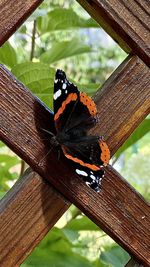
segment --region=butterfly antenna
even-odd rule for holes
[[[51,132],[45,129],[41,128],[40,127],[41,130],[47,133],[51,136],[53,136],[55,135]]]
[[[45,156],[39,161],[39,165],[41,165],[41,162],[48,156],[55,146],[55,143],[51,148],[46,154],[47,155],[43,155]]]

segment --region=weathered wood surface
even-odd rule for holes
[[[131,53],[136,54],[150,67],[150,2],[146,0],[134,0],[136,1],[130,0],[77,0],[87,11],[105,30],[111,37],[117,41],[122,48],[128,52],[133,52]]]
[[[98,194],[86,186],[79,177],[75,175],[70,164],[62,155],[59,162],[56,150],[44,159],[42,159],[48,151],[51,145],[47,142],[41,139],[46,137],[41,128],[53,130],[53,116],[23,85],[18,83],[10,73],[1,66],[0,75],[0,94],[2,106],[0,118],[1,120],[0,124],[1,126],[0,135],[2,139],[6,143],[33,168],[42,176],[46,178],[51,183],[65,196],[78,207],[90,218],[131,254],[146,265],[150,264],[150,245],[150,207],[138,193],[124,181],[117,172],[110,167],[107,169],[105,178],[102,185],[102,191]],[[102,119],[100,117],[98,133],[104,135],[109,144],[112,153],[124,142],[134,129],[149,112],[150,94],[149,70],[138,57],[132,57],[125,61],[107,82],[104,86],[103,91],[97,97],[99,116],[101,111]],[[128,124],[129,114],[132,119]],[[110,82],[114,85],[110,88]],[[117,131],[119,135],[119,139],[117,139]],[[125,108],[127,104],[129,109]],[[122,113],[122,119],[119,118]],[[118,106],[119,110],[114,107]]]
[[[94,128],[94,133],[97,133],[100,129],[100,134],[101,134],[107,137],[107,142],[111,148],[111,152],[113,155],[139,124],[150,112],[150,70],[139,58],[135,56],[130,60],[126,59],[103,85],[103,89],[98,91],[95,97],[95,101],[98,107],[98,112],[99,124]]]
[[[52,187],[45,181],[36,173],[28,170],[21,179],[19,179],[12,189],[8,192],[4,198],[0,202],[0,266],[5,267],[18,267],[23,261],[30,253],[33,249],[41,240],[49,230],[57,221],[69,207],[69,203]]]
[[[39,5],[43,0],[18,0],[1,0],[0,3],[0,45],[1,45],[18,29],[21,25],[31,14]]]
[[[127,267],[145,267],[146,265],[145,266],[142,264],[138,263],[133,259],[132,259],[124,266]]]

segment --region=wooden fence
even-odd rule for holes
[[[86,186],[75,174],[65,158],[58,162],[55,152],[41,162],[38,160],[48,152],[49,147],[46,142],[43,143],[39,129],[44,128],[49,124],[53,132],[53,114],[3,66],[0,65],[0,137],[14,152],[29,164],[31,168],[17,182],[0,202],[0,267],[16,267],[20,265],[69,207],[72,202],[86,215],[125,249],[135,260],[130,261],[126,266],[150,266],[150,206],[120,175],[111,166],[106,169],[106,177],[103,182],[103,189],[99,195]],[[119,44],[129,55],[125,60],[104,84],[102,89],[94,96],[98,108],[99,122],[93,132],[97,132],[100,126],[101,132],[105,137],[113,155],[125,141],[144,118],[149,114],[150,108],[150,30],[149,3],[145,0],[79,0],[78,1],[89,13]],[[14,0],[0,0],[0,44],[2,45],[40,4],[42,0],[16,0],[14,5]],[[105,114],[103,109],[105,105]]]

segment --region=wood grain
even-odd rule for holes
[[[12,189],[8,192],[4,198],[0,202],[0,266],[7,267],[16,267],[20,265],[33,249],[41,240],[68,208],[70,204],[62,196],[36,173],[28,170],[21,179],[19,179]]]
[[[128,58],[124,61],[105,83],[102,89],[97,92],[95,96],[95,101],[98,107],[98,115],[99,123],[93,131],[95,134],[100,130],[100,134],[107,138],[107,142],[111,148],[111,153],[114,154],[144,118],[144,117],[150,113],[150,70],[139,58],[135,56],[130,59]]]
[[[133,259],[132,259],[124,266],[127,267],[146,267],[142,264],[138,263]]]
[[[14,0],[1,0],[0,3],[0,45],[1,45],[18,29],[21,25],[32,13],[39,5],[43,0],[31,0],[33,1],[27,0],[23,0],[25,1],[19,0],[15,0],[15,4],[14,5]]]
[[[149,17],[150,11],[150,5],[149,1],[143,0],[109,0],[77,0],[84,8],[104,29],[128,54],[131,50],[133,54],[137,54],[149,67],[150,65],[150,15]]]
[[[150,265],[150,231],[149,227],[150,223],[150,207],[138,193],[114,170],[111,167],[107,168],[106,175],[102,185],[102,190],[98,195],[83,183],[79,177],[75,175],[70,162],[61,155],[61,160],[58,161],[58,156],[57,151],[55,151],[43,159],[50,147],[50,143],[42,140],[46,135],[40,130],[43,128],[53,131],[53,114],[41,104],[41,102],[36,98],[5,69],[1,66],[0,73],[0,93],[2,106],[0,115],[1,123],[0,137],[6,143],[33,168],[43,177],[44,177],[51,183],[65,196],[115,240],[131,254],[140,261],[145,264]],[[149,70],[141,60],[135,56],[126,60],[106,83],[102,92],[102,98],[98,92],[97,100],[99,113],[103,118],[99,123],[99,133],[104,135],[109,143],[112,155],[122,142],[124,142],[138,124],[149,112],[150,95]],[[114,133],[119,132],[119,139],[114,138]],[[117,118],[119,111],[122,115],[122,119]],[[106,108],[109,103],[111,107],[111,112]],[[114,104],[114,109],[112,109],[111,102],[112,100]],[[103,127],[110,130],[103,132]],[[133,119],[127,122],[130,116]],[[110,80],[113,86],[110,88]],[[127,126],[126,131],[122,130]],[[131,108],[126,109],[126,105]],[[111,101],[110,98],[110,91],[111,89]],[[133,89],[136,84],[136,90]],[[119,106],[119,110],[115,108]],[[115,118],[112,123],[112,118]]]

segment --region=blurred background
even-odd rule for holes
[[[11,72],[52,110],[53,81],[56,68],[60,68],[64,70],[71,81],[75,82],[81,90],[87,92],[91,97],[100,88],[105,81],[117,67],[128,56],[99,26],[76,1],[68,0],[46,0],[41,5],[14,35],[4,44],[0,50],[0,63],[4,64]],[[46,237],[21,266],[26,267],[106,267],[110,266],[119,267],[123,267],[130,257],[126,252],[76,208],[72,205]],[[135,189],[141,193],[146,200],[150,201],[150,145],[149,141],[150,137],[150,117],[147,117],[114,156],[111,163]],[[17,156],[4,144],[0,141],[0,198],[2,198],[13,185],[17,179],[21,176],[27,167],[25,163]]]

